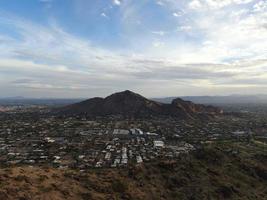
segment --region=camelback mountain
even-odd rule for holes
[[[115,93],[105,98],[96,97],[74,104],[61,108],[58,110],[60,114],[67,115],[84,115],[93,117],[102,116],[117,116],[142,118],[157,117],[164,116],[182,119],[196,118],[201,115],[213,116],[222,113],[221,109],[211,106],[206,106],[198,104],[195,104],[189,101],[185,101],[179,98],[173,100],[171,104],[165,104],[150,100],[140,95],[130,91],[126,89],[126,91]]]

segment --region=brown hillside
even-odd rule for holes
[[[163,161],[146,164],[142,166],[134,166],[127,169],[93,169],[86,172],[80,172],[73,170],[64,170],[48,168],[26,167],[5,168],[0,170],[0,178],[1,182],[0,193],[0,199],[7,200],[61,200],[65,199],[76,200],[126,199],[141,200],[165,200],[170,199],[199,200],[214,199],[218,200],[229,199],[235,200],[266,199],[267,193],[267,154],[256,146],[251,147],[241,144],[227,145],[229,144],[220,144],[206,147],[191,155],[186,155],[175,161]],[[254,154],[250,153],[253,148]]]

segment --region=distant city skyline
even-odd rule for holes
[[[29,0],[25,1],[13,0],[2,1],[0,3],[0,97],[7,97],[18,96],[39,98],[83,98],[97,96],[106,96],[112,93],[128,89],[148,97],[189,96],[208,95],[255,94],[267,94],[267,0],[142,0],[138,1],[132,0]]]

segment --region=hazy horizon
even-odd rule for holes
[[[155,97],[190,96],[208,96],[240,94],[246,95],[261,94],[267,94],[267,0],[261,0],[151,0],[136,1],[132,0],[109,0],[105,1],[71,0],[30,0],[26,2],[17,0],[0,1],[0,97],[20,96],[34,98],[84,98],[96,96],[104,97],[112,93],[128,89],[150,98]]]
[[[267,94],[237,94],[219,95],[181,95],[165,96],[147,96],[144,94],[139,94],[149,99],[162,99],[166,98],[185,97],[219,97],[217,98],[224,97],[258,97],[267,98]],[[112,94],[119,92],[124,92],[122,91],[115,91],[114,93],[110,93],[105,95],[100,96],[94,95],[93,94],[88,96],[74,97],[52,97],[54,96],[48,97],[36,97],[18,96],[0,96],[0,100],[3,99],[23,99],[41,99],[39,100],[46,99],[52,99],[50,100],[57,99],[62,99],[62,100],[66,99],[71,99],[75,100],[75,99],[79,100],[91,98],[98,97],[104,98]],[[135,91],[131,91],[135,93],[137,92]]]

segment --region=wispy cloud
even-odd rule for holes
[[[256,0],[219,0],[221,1],[215,0],[192,0],[189,4],[189,8],[194,9],[220,9],[228,6],[237,5],[247,4],[252,2]]]
[[[179,91],[181,95],[215,92],[223,92],[228,93],[238,91],[245,86],[260,89],[266,83],[267,73],[267,56],[266,1],[232,0],[218,1],[198,0],[186,1],[163,0],[154,2],[166,12],[166,20],[173,20],[171,24],[158,26],[149,24],[149,20],[144,18],[145,14],[142,13],[147,1],[137,4],[132,1],[111,1],[112,5],[119,5],[111,7],[116,10],[121,33],[121,37],[125,38],[127,49],[113,48],[98,44],[94,41],[65,30],[62,26],[56,23],[48,23],[48,25],[42,25],[7,13],[0,15],[0,26],[12,30],[12,34],[0,33],[0,92],[7,93],[11,91],[34,96],[43,96],[42,92],[50,95],[81,96],[104,95],[111,92],[126,89],[132,89],[150,96],[175,95]],[[107,16],[105,12],[100,10],[97,16],[111,19],[102,21],[114,21],[112,14]],[[152,88],[162,88],[161,94],[153,92]],[[140,32],[134,31],[137,26]]]

